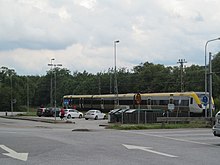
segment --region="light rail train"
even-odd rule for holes
[[[104,112],[108,112],[113,109],[117,107],[118,105],[122,106],[124,105],[128,106],[132,109],[145,109],[156,110],[160,109],[166,111],[170,110],[169,106],[173,107],[172,111],[185,112],[192,114],[204,116],[205,112],[205,105],[202,100],[205,95],[205,92],[175,92],[173,93],[144,93],[136,94],[138,93],[118,94],[119,95],[114,94],[94,95],[67,95],[63,96],[63,106],[68,107],[75,107],[80,110],[98,109]],[[214,111],[214,102],[212,98],[212,108]],[[207,109],[209,109],[209,105],[206,105]]]

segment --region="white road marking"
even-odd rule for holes
[[[152,150],[152,148],[150,147],[137,146],[133,145],[121,144],[128,149],[132,149],[141,150],[152,153],[164,156],[174,158],[179,156],[177,156],[165,153]]]
[[[166,136],[159,135],[155,135],[151,133],[150,134],[148,133],[141,132],[127,131],[122,131],[125,132],[130,133],[143,135],[148,136],[156,137],[161,138],[172,140],[178,141],[191,143],[204,145],[208,145],[212,146],[212,144],[205,143],[201,142],[194,141],[183,139],[178,138],[174,138]]]
[[[1,148],[9,153],[4,153],[2,154],[13,158],[16,159],[24,161],[27,161],[28,155],[28,153],[19,153],[11,149],[4,145],[0,145],[0,149]]]

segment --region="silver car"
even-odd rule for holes
[[[213,131],[214,136],[216,136],[220,137],[220,111],[216,114],[215,118],[215,122],[216,120],[215,124],[212,129]]]
[[[92,119],[96,120],[101,119],[106,119],[106,114],[103,113],[99,110],[88,110],[90,111],[86,112],[84,118],[85,116],[85,120]]]

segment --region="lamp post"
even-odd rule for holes
[[[114,41],[114,92],[116,96],[115,103],[115,108],[117,104],[118,105],[119,104],[118,95],[118,90],[117,79],[117,75],[116,70],[117,72],[116,67],[116,44],[119,43],[119,40],[115,40],[117,41]]]
[[[220,40],[220,36],[219,38],[212,39],[207,41],[205,45],[205,95],[207,98],[207,54],[206,56],[207,52],[207,49],[208,43],[213,41]],[[205,117],[207,117],[207,105],[205,105]]]
[[[212,54],[213,53],[209,52],[209,107],[210,117],[212,117],[212,60],[211,62],[212,58]]]
[[[209,74],[208,72],[209,78],[209,104],[208,102],[209,106],[210,117],[214,116],[213,115],[213,111],[211,110],[213,110],[212,95],[213,92],[212,87],[212,82],[213,84],[212,77],[212,73],[213,75],[212,68],[212,57],[215,58],[215,57],[219,52],[212,55],[211,51],[210,53],[209,51]]]
[[[57,80],[56,71],[55,69],[54,72],[54,80],[55,78],[54,83],[54,98],[55,96],[54,105],[56,109],[56,91],[57,83],[56,78]],[[54,64],[54,66],[55,68],[63,65],[61,64]],[[56,112],[55,113],[56,115]]]
[[[52,70],[53,72],[54,70],[54,117],[56,122],[56,106],[57,108],[56,102],[57,104],[56,99],[56,88],[57,84],[56,79],[57,75],[56,77],[56,69],[55,68],[63,65],[61,64],[52,64],[52,61],[50,65],[49,63],[48,66],[51,66]],[[55,60],[54,58],[53,60]]]
[[[51,74],[50,87],[50,104],[52,108],[53,106],[53,95],[52,97],[53,93],[52,82],[52,72]],[[51,66],[51,73],[53,70],[53,61],[56,59],[52,58],[51,61],[51,63],[47,65],[50,66]]]

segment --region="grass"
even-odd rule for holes
[[[24,114],[20,113],[15,116],[36,116],[36,112],[29,111],[31,112],[22,113]]]
[[[172,124],[165,123],[163,126],[161,123],[145,124],[111,124],[106,127],[109,129],[126,130],[133,130],[150,129],[169,129],[186,128],[211,128],[211,125],[205,122],[199,121],[193,121],[195,122],[187,123],[170,123]]]

